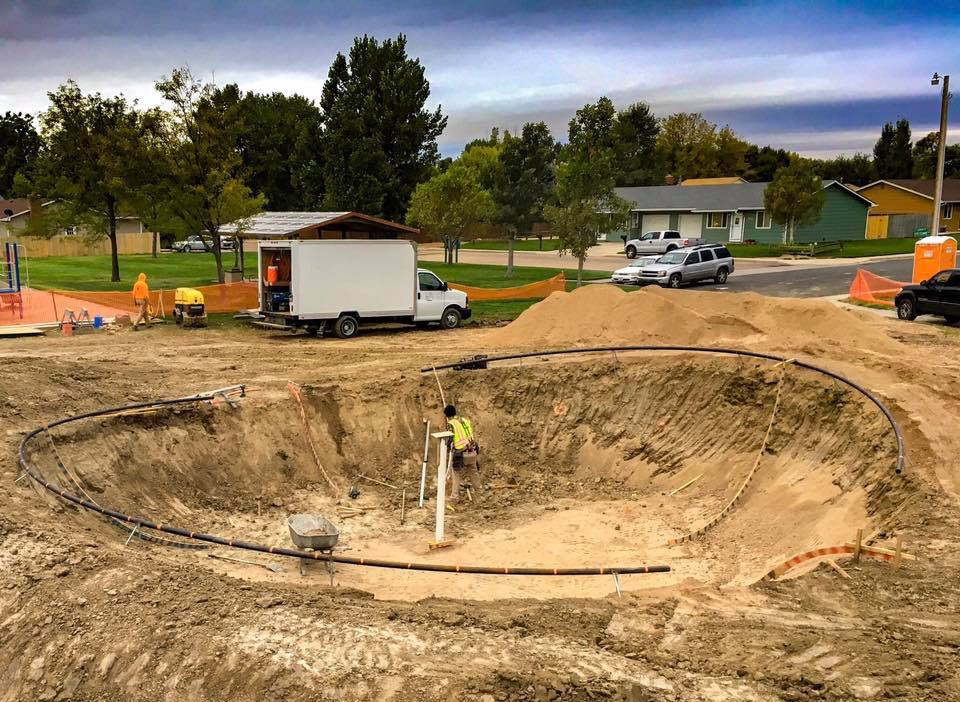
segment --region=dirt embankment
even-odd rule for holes
[[[505,330],[462,330],[439,338],[435,333],[376,334],[350,342],[303,340],[258,333],[158,330],[128,336],[30,340],[0,349],[1,432],[0,533],[0,701],[29,700],[450,700],[654,700],[960,699],[955,659],[960,646],[960,523],[955,474],[959,338],[942,331],[879,322],[814,304],[692,292],[587,290],[546,300]],[[331,508],[283,382],[290,379],[307,384],[306,409],[325,467],[345,490],[359,472],[408,487],[418,480],[424,416],[439,418],[435,381],[414,370],[439,358],[518,348],[619,343],[719,343],[802,355],[859,379],[883,396],[901,420],[908,440],[908,471],[894,478],[889,436],[876,411],[839,386],[790,368],[769,448],[744,501],[707,539],[660,552],[657,541],[700,523],[734,493],[754,458],[771,412],[776,376],[763,364],[691,357],[608,357],[441,376],[446,392],[474,416],[484,444],[484,477],[499,486],[484,504],[450,513],[447,524],[460,543],[437,561],[669,559],[680,579],[649,591],[647,582],[625,580],[625,597],[615,597],[611,579],[529,582],[450,575],[448,581],[345,570],[334,589],[321,568],[302,578],[291,565],[281,574],[125,539],[126,534],[18,482],[14,452],[21,433],[64,413],[246,381],[260,388],[237,411],[226,408],[112,420],[54,432],[63,455],[101,501],[270,543],[288,543],[283,519],[290,511]],[[885,563],[844,564],[849,580],[825,565],[798,580],[745,586],[775,555],[852,536],[857,526],[887,545],[898,535],[920,559],[897,571]],[[432,520],[411,509],[400,527],[395,491],[361,482],[367,515],[344,521],[345,541],[383,558],[400,553],[419,561]],[[699,474],[705,475],[672,498],[664,494]],[[55,475],[49,446],[36,456]]]

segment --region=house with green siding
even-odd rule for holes
[[[674,185],[617,188],[616,193],[632,205],[629,230],[613,232],[607,235],[608,241],[620,241],[623,234],[632,239],[648,231],[675,229],[685,237],[702,238],[712,242],[737,242],[780,243],[784,241],[784,227],[772,222],[764,207],[764,193],[768,183],[737,183],[721,185],[703,185],[695,187],[682,187]],[[856,240],[866,238],[868,210],[874,203],[838,182],[823,181],[824,201],[819,220],[814,223],[796,227],[794,243],[810,243],[820,241]]]

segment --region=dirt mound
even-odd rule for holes
[[[570,293],[558,292],[529,309],[510,325],[493,333],[495,342],[509,346],[540,345],[559,347],[584,344],[660,344],[709,345],[765,343],[785,348],[799,348],[809,344],[830,344],[848,348],[867,347],[891,351],[896,347],[879,326],[858,312],[842,309],[826,301],[773,298],[751,293],[723,293],[687,290],[667,290],[655,286],[628,293],[614,286],[588,285]]]

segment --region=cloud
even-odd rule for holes
[[[69,77],[77,80],[86,92],[122,93],[147,105],[160,104],[152,83],[176,65],[189,64],[196,74],[239,84],[243,90],[297,92],[318,100],[329,65],[337,51],[347,51],[355,35],[366,33],[381,37],[407,33],[410,53],[422,59],[432,86],[431,105],[442,104],[450,123],[440,142],[445,154],[496,125],[516,130],[526,121],[544,121],[561,137],[575,109],[606,94],[620,106],[644,99],[658,115],[695,110],[749,138],[793,148],[790,134],[822,135],[823,143],[807,145],[822,152],[859,142],[841,134],[877,132],[882,123],[902,115],[926,124],[936,120],[936,91],[928,85],[929,74],[958,63],[960,47],[954,40],[960,17],[948,3],[932,0],[920,8],[884,5],[883,11],[861,10],[839,2],[783,2],[747,4],[726,2],[613,2],[593,5],[566,1],[426,3],[273,1],[268,3],[172,0],[162,3],[10,0],[0,7],[0,62],[5,68],[0,94],[2,108],[34,112],[46,107],[46,93]]]

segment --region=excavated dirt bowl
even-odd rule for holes
[[[435,431],[442,418],[435,378],[414,373],[343,386],[311,386],[304,389],[305,412],[323,467],[339,487],[334,494],[316,466],[295,401],[281,388],[268,388],[243,400],[238,407],[184,407],[145,415],[84,420],[58,428],[54,434],[62,459],[97,503],[185,528],[276,546],[291,547],[286,517],[297,512],[327,516],[341,529],[339,544],[349,555],[402,561],[521,567],[672,565],[670,574],[621,576],[623,590],[692,583],[741,584],[756,581],[776,563],[806,548],[841,544],[898,504],[894,478],[896,443],[887,420],[862,395],[809,370],[788,366],[766,452],[758,454],[772,414],[781,370],[766,362],[672,354],[509,365],[480,371],[440,374],[448,398],[473,419],[482,447],[482,476],[487,486],[480,501],[463,503],[447,514],[447,534],[457,540],[453,547],[431,551],[426,544],[433,538],[436,442],[432,441],[426,507],[419,510],[417,500],[426,417]],[[402,571],[340,565],[336,581],[386,599],[605,596],[615,589],[609,577],[506,577]],[[205,553],[133,542],[168,559],[195,559],[211,568],[250,579],[282,579],[311,588],[328,584],[324,566],[312,563],[305,578],[288,558],[282,574],[206,558]],[[741,501],[704,537],[673,547],[666,542],[698,529],[726,508],[759,457],[759,466]],[[31,452],[48,478],[59,474],[46,442],[38,441]],[[406,489],[405,521],[400,523],[401,492],[368,479]],[[217,549],[225,555],[268,561],[263,555]],[[338,505],[365,508],[358,516],[339,516]],[[102,538],[126,538],[104,524]],[[359,499],[347,497],[353,484],[362,490]]]

